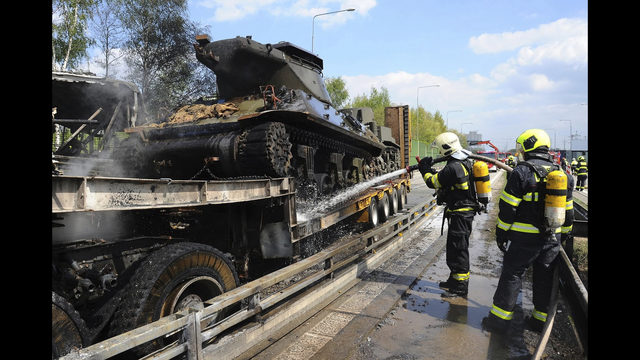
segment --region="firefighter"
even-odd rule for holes
[[[572,199],[573,177],[568,175],[559,165],[554,165],[549,152],[550,140],[545,131],[538,129],[530,129],[523,132],[516,141],[518,164],[507,181],[499,201],[499,211],[496,228],[496,241],[498,246],[504,253],[502,272],[493,299],[493,304],[488,316],[482,320],[483,327],[491,332],[503,333],[508,329],[521,288],[522,276],[529,267],[533,265],[533,313],[524,320],[530,330],[540,332],[546,320],[556,260],[562,242],[570,237],[573,223],[573,203]],[[545,226],[550,221],[546,215],[545,194],[550,195],[556,194],[557,189],[550,189],[546,192],[546,178],[551,170],[562,170],[566,177],[566,194],[556,212],[561,220],[555,221],[557,228]]]
[[[509,155],[507,162],[507,165],[513,168],[514,166],[515,168],[516,162],[513,155]]]
[[[585,189],[586,187],[586,183],[588,172],[587,163],[584,157],[585,156],[579,156],[578,159],[578,163],[576,172],[577,176],[577,182],[576,189],[577,191],[581,191]]]
[[[575,158],[572,158],[571,165],[571,170],[572,174],[575,174],[577,170],[577,167],[578,163]]]
[[[438,173],[431,167],[433,159],[429,157],[422,158],[418,164],[418,168],[427,186],[436,190],[438,204],[445,204],[443,226],[445,218],[448,222],[448,227],[446,245],[446,261],[450,274],[447,280],[439,283],[440,287],[446,290],[441,296],[445,297],[466,296],[468,292],[468,285],[470,274],[469,251],[468,252],[469,239],[475,214],[480,211],[480,206],[477,200],[473,183],[472,164],[462,147],[456,134],[450,132],[446,132],[437,136],[432,145],[437,148],[442,156],[448,156],[446,164]]]

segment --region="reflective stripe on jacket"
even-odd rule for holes
[[[587,166],[587,162],[585,161],[581,161],[577,166],[577,175],[587,175],[588,171]]]
[[[469,160],[459,160],[452,158],[447,161],[447,164],[437,174],[426,173],[423,178],[426,184],[430,188],[441,191],[442,201],[447,204],[448,211],[454,211],[458,212],[467,211],[473,211],[476,204],[475,196],[470,189],[470,175],[467,169],[471,169],[471,165]]]

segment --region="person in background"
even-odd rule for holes
[[[587,188],[586,187],[586,181],[588,176],[588,172],[587,163],[584,157],[585,156],[579,156],[578,159],[577,169],[576,171],[577,177],[577,181],[576,190],[578,191],[582,191]]]

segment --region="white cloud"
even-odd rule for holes
[[[529,79],[531,84],[531,88],[536,91],[542,91],[551,89],[554,85],[555,84],[544,75],[542,74],[533,74],[528,77],[530,78]]]
[[[392,102],[401,105],[408,105],[415,108],[417,103],[421,106],[432,112],[439,110],[444,113],[448,110],[464,107],[470,108],[480,106],[486,101],[487,97],[495,93],[495,81],[477,74],[471,75],[465,78],[453,80],[427,73],[412,74],[402,71],[373,76],[368,75],[342,76],[352,100],[357,95],[369,95],[372,86],[378,89],[385,87],[389,92]],[[439,87],[424,87],[430,85],[439,85]]]
[[[491,69],[490,77],[495,81],[504,85],[505,97],[510,91],[514,94],[533,92],[558,92],[575,83],[577,87],[584,85],[584,77],[588,62],[587,29],[587,22],[583,19],[561,19],[548,24],[543,24],[533,29],[515,32],[507,32],[499,34],[484,34],[470,39],[469,43],[472,50],[478,54],[496,53],[516,50],[515,54]]]
[[[587,65],[587,59],[588,49],[586,36],[577,36],[547,43],[534,48],[528,46],[520,49],[516,58],[518,64],[522,66],[531,65],[540,65],[547,61],[551,61],[569,64],[583,65]]]
[[[534,29],[512,32],[505,32],[498,34],[482,34],[469,40],[469,46],[476,54],[492,53],[496,53],[515,50],[525,46],[550,43],[571,38],[582,38],[586,39],[587,33],[587,22],[583,19],[568,19],[564,18],[548,24],[543,24]]]

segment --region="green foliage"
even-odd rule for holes
[[[383,86],[379,91],[376,87],[371,87],[369,96],[363,94],[355,97],[348,107],[370,107],[373,111],[375,121],[379,126],[384,126],[385,111],[385,107],[391,106],[391,102],[388,90]]]
[[[341,109],[346,102],[349,97],[348,91],[346,89],[346,85],[340,76],[336,78],[326,78],[324,81],[331,100],[333,106],[337,109]]]
[[[461,145],[465,148],[469,147],[465,136],[454,129],[447,128],[441,113],[438,109],[434,114],[427,111],[421,106],[419,106],[417,113],[413,107],[411,110],[410,115],[411,131],[413,139],[418,140],[424,144],[431,144],[438,135],[444,132],[453,132],[459,137]],[[416,119],[416,115],[417,114],[417,121]]]
[[[124,42],[128,54],[126,59],[130,72],[127,79],[137,84],[143,94],[148,115],[157,119],[163,118],[173,108],[183,103],[188,102],[199,96],[210,95],[215,91],[215,81],[212,81],[213,75],[210,71],[205,72],[199,71],[202,67],[196,59],[192,44],[196,34],[204,32],[200,26],[188,20],[186,0],[121,0],[120,20],[125,30],[127,40]]]
[[[87,22],[95,5],[95,0],[55,0],[52,5],[52,53],[53,57],[52,62],[52,67],[56,70],[60,70],[64,71],[76,69],[87,55],[87,50],[95,41],[86,35]]]

